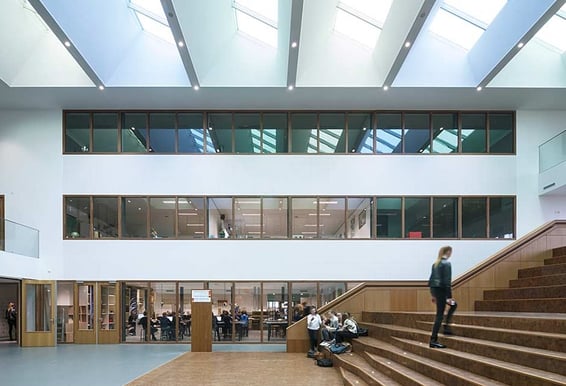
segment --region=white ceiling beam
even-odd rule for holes
[[[477,80],[477,87],[485,88],[536,34],[557,11],[565,4],[566,0],[538,0],[534,2],[527,0],[521,0],[508,3],[469,53],[469,61]],[[525,11],[525,6],[532,8]]]
[[[383,83],[383,86],[391,86],[398,74],[413,45],[421,31],[437,0],[424,0],[408,32],[399,49],[395,59],[386,76]]]
[[[50,13],[40,0],[27,0],[53,33],[65,46],[71,55],[85,73],[97,87],[104,89],[105,85],[101,78],[97,74],[73,43],[72,40],[63,30],[58,24]]]
[[[165,13],[170,28],[174,37],[178,51],[191,85],[194,88],[200,88],[200,82],[190,53],[189,44],[184,37],[172,0],[160,0]]]
[[[292,0],[292,5],[290,25],[289,43],[288,50],[289,48],[287,74],[287,87],[295,87],[297,78],[299,48],[302,22],[303,6],[303,0]]]

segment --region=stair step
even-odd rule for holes
[[[484,291],[484,300],[495,300],[518,299],[531,299],[554,298],[566,298],[566,284],[559,286],[537,287],[516,288],[512,288],[489,290]]]
[[[543,276],[524,278],[520,279],[510,280],[509,285],[512,288],[536,287],[545,286],[563,285],[566,281],[566,274],[562,273],[564,274],[559,274]]]
[[[551,298],[547,299],[521,299],[499,300],[491,300],[475,301],[475,311],[486,311],[509,312],[538,312],[542,313],[546,312],[553,313],[566,313],[566,298]]]
[[[520,269],[518,271],[518,279],[524,279],[522,278],[545,276],[549,275],[562,274],[566,274],[566,264],[554,264],[550,266],[547,265],[528,268]]]
[[[369,386],[368,383],[367,383],[357,376],[351,372],[347,370],[340,366],[339,370],[341,377],[342,377],[344,386]]]
[[[566,331],[566,314],[536,313],[485,312],[475,311],[477,312],[456,312],[453,318],[453,322],[459,325],[474,326],[478,326],[490,328],[498,328],[508,330],[537,331],[551,333]],[[364,312],[362,316],[362,321],[373,322],[380,324],[391,324],[419,328],[422,322],[433,322],[435,315],[431,312]]]
[[[449,337],[442,337],[441,342],[456,350],[484,356],[517,364],[532,367],[537,369],[566,375],[566,357],[563,353],[497,342],[492,342],[474,338],[453,336]],[[396,337],[425,343],[429,342],[430,332],[401,326],[372,324],[370,327],[370,332],[373,336],[374,332],[379,339]]]
[[[446,385],[480,386],[498,386],[503,384],[496,381],[460,368],[450,367],[440,362],[433,359],[428,355],[418,355],[407,351],[388,343],[369,337],[361,337],[353,341],[354,351],[363,351],[381,356],[420,373]],[[428,349],[428,343],[425,347]]]
[[[554,248],[552,250],[552,255],[553,257],[560,256],[566,256],[566,246],[562,247]]]
[[[384,374],[406,386],[441,386],[444,385],[420,373],[398,363],[374,354],[364,352],[363,355],[370,364]]]
[[[542,386],[551,385],[562,385],[566,384],[566,377],[558,374],[532,368],[474,354],[461,352],[450,348],[442,349],[430,349],[419,342],[407,339],[397,338],[392,338],[404,349],[416,355],[425,355],[431,358],[447,365],[466,369],[474,373],[483,374],[488,377],[498,381],[514,385],[538,385]]]
[[[489,327],[466,325],[453,324],[452,329],[457,336],[475,338],[494,342],[498,342],[527,347],[543,349],[556,352],[566,352],[566,334],[558,334],[535,331],[512,330],[506,329]],[[431,331],[434,322],[419,322],[423,330],[427,331]]]
[[[564,256],[558,256],[550,258],[544,260],[544,264],[548,266],[548,265],[561,264],[566,264],[566,255],[562,255]]]
[[[400,384],[383,374],[373,367],[360,355],[356,353],[345,353],[338,355],[333,355],[332,357],[334,365],[344,369],[352,373],[361,379],[367,384],[371,385],[388,386],[399,386]]]

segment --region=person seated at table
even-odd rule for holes
[[[228,339],[229,335],[231,339],[232,329],[232,318],[228,311],[224,310],[221,318],[223,325],[223,336],[224,340]]]
[[[295,306],[293,310],[293,322],[296,322],[303,318],[303,312],[304,314],[303,306],[300,304],[299,304]]]
[[[335,338],[336,340],[336,344],[341,344],[344,340],[348,339],[357,338],[357,325],[349,313],[346,312],[342,314],[345,317],[344,322],[342,327],[337,330]]]
[[[220,339],[220,333],[218,324],[218,320],[216,316],[212,312],[212,325],[213,339],[217,340],[218,342]]]
[[[336,338],[335,337],[336,331],[340,328],[339,321],[338,317],[335,311],[330,311],[326,316],[322,330],[323,341],[330,341]]]
[[[146,329],[150,321],[147,316],[147,311],[144,311],[143,315],[139,320],[138,324],[142,326],[143,336],[143,340],[146,340]],[[151,339],[152,341],[156,341],[155,333],[157,329],[151,322],[150,331]]]
[[[161,329],[161,339],[164,340],[171,340],[173,327],[173,324],[171,320],[168,316],[166,312],[163,312],[162,316],[159,318],[159,322]]]

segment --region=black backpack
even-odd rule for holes
[[[322,367],[333,367],[333,363],[331,359],[327,358],[316,359],[316,365]]]

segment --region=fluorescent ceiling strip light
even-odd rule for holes
[[[177,215],[182,216],[198,216],[198,213],[191,212],[193,213],[180,213]]]
[[[200,227],[204,226],[204,224],[187,224],[188,227]]]
[[[258,213],[243,213],[240,215],[245,216],[259,216],[262,214]]]

